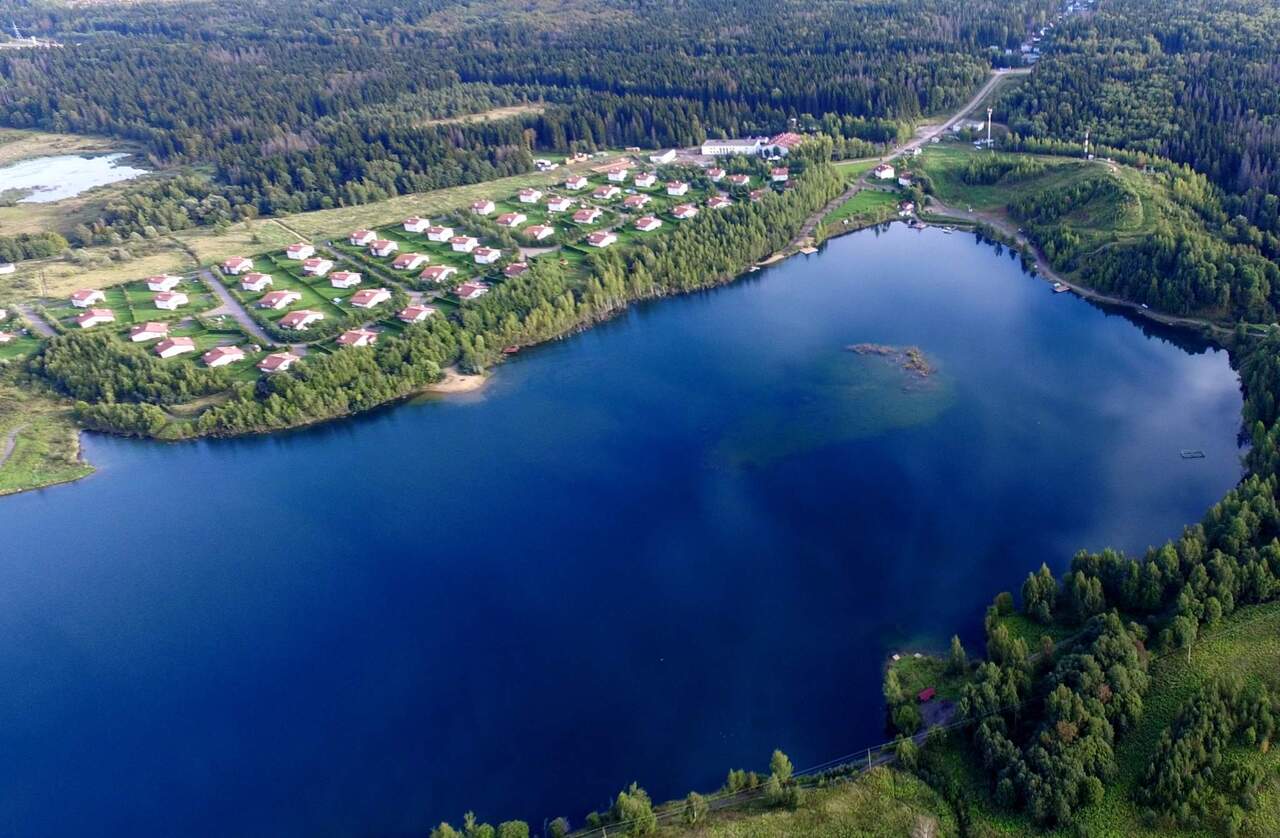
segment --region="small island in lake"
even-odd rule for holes
[[[904,371],[914,378],[926,379],[936,371],[919,347],[912,346],[906,347],[898,347],[886,345],[869,343],[860,343],[847,346],[848,350],[861,355],[871,355],[883,357],[897,362]]]

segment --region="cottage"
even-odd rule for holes
[[[675,161],[677,154],[676,149],[669,149],[656,154],[649,156],[649,161],[656,165],[664,165],[669,164]]]
[[[432,226],[427,229],[426,235],[429,241],[440,243],[449,242],[454,236],[454,231],[452,227],[444,226]]]
[[[506,213],[499,216],[496,220],[499,225],[510,228],[515,228],[527,221],[527,216],[522,213],[516,212]]]
[[[750,183],[750,176],[745,174],[734,174],[727,177],[728,182],[731,187],[747,187]]]
[[[706,202],[709,209],[723,209],[732,205],[732,200],[723,196],[717,195],[712,197]]]
[[[597,200],[611,200],[621,194],[621,189],[613,185],[605,185],[593,190],[592,197]]]
[[[132,342],[143,342],[163,338],[168,336],[169,330],[168,324],[160,322],[147,322],[133,326],[129,332],[129,337]]]
[[[885,163],[880,163],[872,171],[872,175],[876,178],[882,180],[890,180],[894,178],[895,174],[895,170],[892,165]]]
[[[78,326],[83,329],[106,323],[110,323],[115,321],[115,314],[111,309],[91,308],[84,313],[76,317],[75,321]]]
[[[254,265],[253,260],[246,257],[234,257],[224,261],[221,265],[221,269],[225,275],[238,275],[244,272],[253,270]]]
[[[398,251],[398,243],[392,240],[379,239],[373,242],[370,246],[370,252],[373,257],[384,258]]]
[[[901,201],[898,206],[898,211],[899,215],[904,217],[912,215],[915,210],[915,204],[911,201]]]
[[[374,231],[366,229],[361,229],[353,232],[349,237],[349,244],[358,247],[364,247],[376,240],[377,236]]]
[[[681,181],[671,181],[666,184],[666,193],[670,196],[683,196],[687,194],[689,190],[689,184]]]
[[[650,196],[642,194],[627,196],[623,203],[626,208],[631,209],[637,209],[645,207],[651,200]]]
[[[397,316],[399,320],[408,324],[419,323],[424,321],[436,312],[436,309],[430,306],[420,305],[411,305],[400,311]]]
[[[611,231],[598,231],[590,234],[587,238],[587,243],[591,246],[599,248],[605,248],[617,242],[617,235]]]
[[[480,244],[476,238],[467,236],[455,236],[450,239],[451,250],[455,252],[466,253],[470,253]]]
[[[726,172],[723,168],[713,167],[707,170],[707,176],[712,183],[719,183],[726,177]]]
[[[181,281],[181,277],[172,275],[159,275],[147,278],[146,283],[148,290],[154,292],[168,292],[173,290]]]
[[[503,271],[504,275],[508,278],[516,277],[526,272],[529,268],[528,262],[515,262],[506,266]]]
[[[421,280],[429,282],[440,282],[444,281],[457,272],[457,268],[451,266],[441,265],[427,267],[419,276]]]
[[[534,225],[524,229],[523,233],[536,241],[541,241],[555,234],[554,228],[546,225]]]
[[[430,261],[428,256],[424,254],[414,252],[402,254],[393,261],[392,267],[397,270],[416,270],[426,264]]]
[[[564,184],[565,188],[574,191],[580,190],[585,188],[589,185],[589,181],[585,176],[577,175],[567,179]]]
[[[493,213],[496,209],[495,203],[491,200],[486,200],[475,201],[471,205],[471,209],[473,213],[484,216]]]
[[[269,292],[259,299],[256,305],[260,308],[275,310],[281,310],[301,300],[301,293],[291,290],[278,290]]]
[[[167,359],[178,355],[196,351],[195,341],[189,337],[174,337],[163,340],[155,346],[155,352],[161,359]]]
[[[273,278],[267,274],[254,272],[246,275],[241,279],[240,285],[242,290],[252,292],[261,292],[273,284]]]
[[[208,368],[217,368],[226,366],[245,359],[245,351],[238,346],[220,346],[209,350],[202,355],[202,361]]]
[[[573,207],[575,203],[575,199],[567,197],[556,196],[549,199],[547,206],[549,211],[558,212],[566,211]]]
[[[315,257],[304,260],[303,265],[303,272],[307,275],[317,277],[323,277],[334,267],[334,263],[330,260],[318,257]]]
[[[103,291],[95,289],[83,289],[73,292],[70,298],[72,305],[78,308],[87,308],[96,303],[105,301],[105,295]]]
[[[783,132],[772,137],[768,142],[765,151],[772,156],[785,156],[805,141],[804,135],[792,132]]]
[[[656,217],[650,216],[646,216],[639,219],[635,222],[635,228],[642,232],[649,232],[657,229],[662,226],[662,221]]]
[[[789,179],[789,169],[785,167],[775,167],[770,170],[771,180],[775,183],[786,183]]]
[[[163,292],[155,295],[153,299],[154,304],[157,309],[173,311],[189,303],[188,295],[182,292],[170,291],[172,292]]]
[[[349,289],[358,286],[362,281],[362,274],[358,272],[344,271],[336,271],[330,277],[330,283],[333,288],[342,289]]]
[[[315,248],[311,244],[304,242],[298,242],[287,247],[285,251],[286,258],[299,261],[307,259],[313,256],[315,252]]]
[[[287,371],[295,362],[300,361],[300,357],[290,352],[272,353],[264,358],[258,363],[257,368],[263,372],[268,374]]]
[[[392,295],[388,289],[384,288],[362,290],[357,292],[350,298],[351,304],[357,308],[366,309],[371,309],[390,300]]]
[[[754,202],[761,201],[767,192],[763,189],[756,189],[749,192],[749,199]]]
[[[402,227],[405,232],[420,234],[432,229],[429,219],[418,217],[411,217],[402,222]],[[359,245],[363,247],[366,242]]]
[[[637,174],[634,180],[634,185],[639,188],[651,188],[656,184],[657,178],[656,174],[652,172]]]
[[[671,212],[674,217],[679,220],[684,220],[694,218],[698,213],[698,208],[691,204],[681,204],[673,208]]]
[[[336,341],[340,346],[356,348],[372,346],[377,341],[378,333],[371,330],[363,328],[359,328],[345,331]]]
[[[585,208],[574,213],[573,217],[573,221],[578,224],[591,224],[596,222],[602,215],[602,211],[597,208],[592,207],[590,208]]]
[[[483,282],[475,281],[462,284],[455,289],[455,294],[462,300],[474,300],[489,292],[489,286]]]
[[[630,173],[626,166],[615,166],[608,171],[607,177],[610,182],[620,184],[626,182]]]
[[[542,198],[543,194],[541,191],[533,188],[525,187],[518,192],[518,199],[520,203],[531,204],[535,204]]]
[[[897,181],[898,185],[904,188],[910,188],[913,183],[913,177],[912,173],[908,171],[904,171],[898,176]]]
[[[277,323],[280,327],[294,330],[303,330],[324,319],[326,315],[313,310],[304,309],[286,313]]]
[[[484,247],[480,247],[475,250],[472,255],[476,264],[485,265],[492,264],[500,259],[502,254],[500,249]]]

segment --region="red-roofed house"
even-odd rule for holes
[[[389,256],[398,251],[398,243],[392,240],[385,240],[381,239],[373,242],[370,246],[370,252],[372,256],[382,258]]]
[[[890,180],[894,178],[895,174],[895,170],[892,165],[885,163],[881,163],[875,167],[872,171],[873,176],[878,179],[885,180]]]
[[[337,340],[339,346],[357,348],[371,346],[377,341],[378,334],[372,330],[361,328],[345,331]]]
[[[414,252],[399,255],[392,263],[392,267],[397,270],[416,270],[426,264],[430,261],[428,256],[424,254]]]
[[[281,327],[294,330],[302,330],[326,318],[324,314],[313,310],[303,309],[286,313],[278,322]]]
[[[560,212],[566,211],[574,206],[576,200],[570,197],[557,196],[549,199],[547,205],[549,211]]]
[[[480,244],[476,238],[468,236],[455,236],[450,239],[451,249],[455,252],[470,253]]]
[[[646,216],[639,219],[635,222],[635,228],[640,231],[645,232],[649,232],[657,229],[662,226],[662,221],[656,217],[650,216]]]
[[[254,266],[253,260],[246,257],[234,257],[224,261],[221,265],[222,272],[227,275],[238,275],[247,271],[251,271]]]
[[[501,226],[515,228],[527,221],[527,216],[522,213],[513,212],[511,213],[505,213],[499,216],[495,221]]]
[[[244,350],[236,346],[218,346],[202,354],[202,362],[209,368],[219,368],[242,360],[246,357]]]
[[[148,290],[154,292],[166,292],[171,291],[181,282],[181,277],[172,275],[159,275],[147,278],[146,283]]]
[[[426,218],[416,217],[412,217],[405,220],[402,225],[404,231],[407,232],[421,234],[431,228],[430,220]]]
[[[539,190],[532,188],[524,188],[519,191],[518,196],[519,202],[529,204],[537,203],[542,197],[543,193]]]
[[[756,189],[749,192],[749,199],[754,202],[761,201],[767,192],[763,189]]]
[[[242,278],[240,285],[243,290],[253,292],[261,292],[273,284],[273,278],[267,274],[254,272],[246,275]]]
[[[446,280],[452,275],[458,272],[456,267],[444,265],[437,265],[426,268],[419,276],[420,279],[430,282],[441,282]]]
[[[598,231],[590,234],[587,238],[587,243],[593,247],[604,248],[616,243],[617,239],[617,235],[611,231]]]
[[[173,337],[160,341],[154,348],[157,355],[164,359],[195,351],[196,347],[194,340],[189,337]]]
[[[799,145],[804,141],[804,136],[793,132],[783,132],[771,138],[769,144],[779,153],[784,155]]]
[[[296,362],[300,360],[300,357],[290,352],[280,352],[271,354],[262,359],[257,365],[258,369],[266,373],[275,373],[285,371]]]
[[[599,187],[592,192],[592,198],[599,200],[611,200],[621,194],[621,189],[613,185],[605,185]]]
[[[503,271],[504,275],[509,278],[518,276],[526,272],[530,266],[525,262],[515,262],[506,266]]]
[[[750,176],[745,174],[736,174],[728,176],[727,180],[731,187],[744,187],[750,185]]]
[[[650,196],[643,194],[635,194],[627,197],[623,203],[626,208],[631,209],[635,209],[642,208],[648,204],[651,200]]]
[[[637,174],[634,180],[634,185],[639,188],[650,188],[655,185],[657,178],[656,174],[649,172]]]
[[[698,208],[691,204],[682,204],[673,208],[671,212],[676,219],[683,220],[694,218],[698,213]]]
[[[362,274],[358,272],[344,271],[336,271],[330,277],[330,282],[332,287],[340,289],[349,289],[358,286],[362,281]]]
[[[260,308],[275,310],[281,310],[301,300],[301,293],[291,290],[278,290],[269,292],[259,299],[256,305]]]
[[[485,247],[481,247],[472,252],[473,258],[476,264],[492,264],[500,259],[502,254],[500,249]]]
[[[726,172],[723,168],[713,167],[707,170],[707,175],[711,182],[718,183],[726,177]]]
[[[785,183],[789,178],[789,169],[785,167],[776,167],[771,170],[771,178],[774,183]]]
[[[131,342],[142,342],[167,337],[169,332],[168,324],[160,322],[148,322],[136,325],[130,329],[129,335]]]
[[[86,308],[96,303],[105,301],[105,294],[101,290],[93,289],[81,289],[72,293],[70,300],[73,306],[80,308]]]
[[[390,300],[392,295],[388,289],[384,288],[378,288],[358,291],[350,298],[351,304],[357,308],[368,309],[375,307]]]
[[[554,235],[555,231],[553,227],[542,225],[532,225],[524,230],[523,233],[536,241],[540,241]]]
[[[318,277],[323,277],[334,267],[334,263],[328,259],[318,257],[314,257],[303,260],[303,273],[307,275]]]
[[[412,305],[407,307],[398,313],[397,317],[403,322],[412,324],[422,322],[435,313],[436,309],[430,306],[424,305]]]
[[[316,249],[311,244],[304,242],[299,242],[290,245],[286,248],[285,253],[286,257],[292,260],[302,260],[307,259],[314,255]]]
[[[182,292],[171,291],[156,294],[153,299],[154,304],[157,309],[168,310],[173,311],[180,307],[189,303],[188,295]]]
[[[598,220],[602,215],[602,211],[594,207],[590,207],[575,212],[572,218],[575,223],[582,224],[591,224]]]
[[[366,229],[360,229],[353,232],[349,237],[349,242],[352,246],[361,247],[367,246],[378,237],[374,231]]]
[[[496,207],[493,201],[485,199],[471,203],[471,211],[479,215],[488,215],[494,212]]]
[[[462,284],[455,289],[455,294],[462,300],[474,300],[489,292],[489,286],[483,282],[473,281]]]
[[[110,323],[115,321],[115,315],[113,311],[109,309],[91,308],[84,313],[78,316],[75,320],[76,324],[82,329],[92,327],[101,324]]]
[[[607,177],[610,182],[615,183],[624,183],[627,181],[629,174],[628,168],[624,166],[615,166],[608,171]]]
[[[450,241],[454,236],[454,231],[452,227],[444,226],[432,226],[427,229],[427,237],[429,241],[442,243]]]
[[[726,197],[718,195],[712,197],[706,202],[709,209],[722,209],[731,206],[733,201]]]
[[[679,181],[671,181],[666,184],[666,191],[669,196],[684,196],[689,191],[689,184]]]
[[[565,181],[564,185],[567,189],[576,191],[585,188],[589,185],[589,180],[584,176],[579,175],[575,176],[572,176]]]

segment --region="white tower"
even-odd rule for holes
[[[992,147],[992,139],[991,134],[993,109],[988,106],[987,113],[987,123],[986,127],[987,131],[987,136],[986,140],[988,148]]]
[[[1085,131],[1084,146],[1085,158],[1089,159],[1090,156],[1089,151],[1089,130],[1087,127]]]

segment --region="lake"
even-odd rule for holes
[[[18,203],[49,203],[69,198],[95,187],[131,179],[147,173],[147,170],[124,164],[119,161],[131,156],[125,153],[73,154],[39,157],[0,167],[0,193],[15,192],[23,194]]]
[[[0,500],[0,731],[0,826],[14,834],[417,835],[472,808],[484,819],[581,817],[636,779],[659,800],[717,787],[730,767],[763,769],[777,746],[801,769],[885,740],[879,676],[888,653],[943,648],[955,630],[979,654],[983,606],[1045,561],[1060,572],[1078,548],[1139,550],[1176,535],[1240,479],[1240,392],[1226,355],[1049,290],[1008,256],[968,235],[892,228],[848,236],[714,291],[642,305],[592,331],[519,354],[478,394],[414,402],[300,432],[240,440],[166,444],[87,435],[86,454],[101,472],[80,483]],[[898,357],[849,351],[859,343],[920,348],[932,374],[905,372]],[[1202,449],[1205,459],[1182,460],[1180,449]]]

